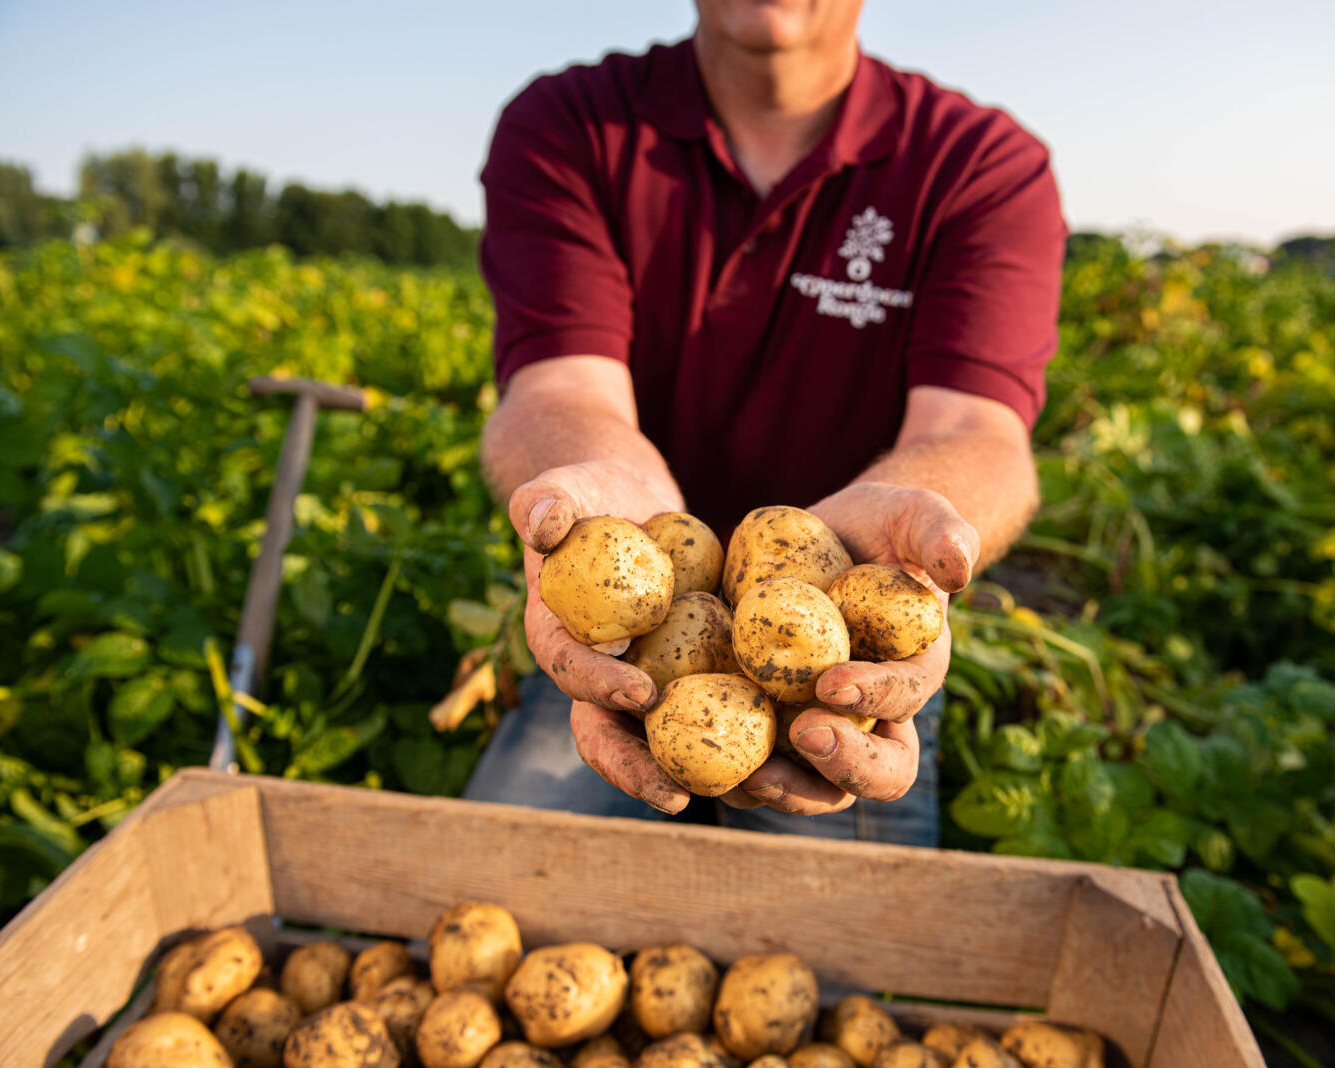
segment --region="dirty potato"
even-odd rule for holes
[[[850,1057],[837,1046],[829,1043],[813,1043],[801,1047],[789,1055],[787,1059],[791,1068],[854,1068],[854,1063]]]
[[[822,1037],[840,1048],[861,1068],[870,1068],[878,1053],[901,1038],[900,1030],[891,1016],[872,998],[857,994],[846,996],[837,1003],[823,1023]]]
[[[761,689],[742,675],[722,674],[696,674],[676,679],[666,687],[658,704],[645,715],[646,738],[655,761],[678,783],[696,795],[719,796],[739,784],[766,761],[775,745],[776,723],[773,704]]]
[[[571,1068],[630,1068],[630,1061],[619,1041],[610,1033],[592,1039],[585,1043],[578,1049],[570,1063]]]
[[[785,1058],[777,1054],[766,1054],[751,1061],[745,1068],[790,1068],[789,1063]]]
[[[298,1024],[290,1034],[284,1049],[284,1068],[398,1068],[402,1060],[381,1018],[372,1006],[358,1002],[341,1002],[323,1009]]]
[[[940,1053],[920,1043],[905,1040],[896,1042],[878,1052],[873,1062],[873,1068],[952,1068],[952,1061]]]
[[[349,953],[337,943],[328,940],[311,943],[294,949],[285,961],[280,978],[280,991],[295,1002],[305,1016],[338,1002],[352,961]]]
[[[944,614],[940,601],[932,591],[898,568],[882,565],[864,564],[852,568],[839,576],[829,588],[829,595],[844,618],[848,631],[852,658],[861,661],[881,662],[904,659],[922,653],[940,636],[944,623]]]
[[[813,585],[791,578],[777,578],[755,585],[735,607],[733,627],[733,647],[741,670],[777,702],[796,703],[813,701],[818,678],[825,670],[849,659],[849,637],[843,618],[830,598]]]
[[[479,1068],[562,1068],[562,1062],[555,1055],[544,1049],[540,1049],[519,1041],[511,1041],[495,1046],[483,1059]]]
[[[352,1000],[371,1000],[377,991],[392,979],[412,974],[412,963],[405,946],[397,941],[386,940],[377,943],[360,952],[352,962],[348,978]]]
[[[687,944],[642,949],[635,957],[630,968],[630,1005],[637,1021],[646,1034],[656,1039],[684,1032],[702,1033],[709,1026],[712,1006],[718,983],[718,973],[712,962],[698,950]]]
[[[474,1068],[501,1039],[501,1021],[491,1001],[481,994],[467,990],[456,990],[439,994],[428,1005],[421,1019],[415,1035],[415,1049],[424,1068]]]
[[[975,1025],[952,1022],[942,1022],[932,1025],[922,1036],[922,1044],[943,1054],[953,1062],[967,1045],[976,1039],[989,1037],[985,1031]]]
[[[972,1040],[961,1049],[954,1064],[966,1068],[1026,1068],[1014,1056],[1005,1050],[992,1037],[984,1036]]]
[[[643,1050],[635,1063],[635,1068],[726,1068],[726,1063],[700,1035],[691,1033],[677,1035],[654,1043]]]
[[[773,506],[756,509],[743,518],[730,539],[724,565],[723,586],[728,601],[735,606],[750,589],[760,582],[777,577],[793,577],[826,591],[838,575],[853,566],[852,559],[836,534],[819,517],[802,509],[788,506]]]
[[[815,1020],[818,1009],[818,989],[814,973],[797,957],[790,954],[748,956],[734,962],[723,975],[713,1013],[714,1029],[724,1044],[735,1055],[748,1062],[767,1053],[788,1054],[802,1044]]]
[[[647,673],[661,692],[672,680],[686,675],[702,673],[735,673],[740,671],[732,649],[732,614],[723,602],[709,593],[693,592],[675,598],[663,623],[651,632],[635,639],[621,659]]]
[[[115,1042],[106,1060],[106,1068],[233,1068],[232,1062],[224,1048],[206,1026],[193,1016],[182,1012],[166,1011],[146,1017],[131,1025]]]
[[[214,1027],[214,1033],[228,1053],[236,1068],[281,1068],[284,1045],[289,1034],[301,1019],[301,1011],[292,1000],[271,989],[255,988],[241,994],[226,1006]]]
[[[529,1043],[542,1047],[564,1046],[598,1035],[609,1028],[624,1004],[628,977],[621,960],[602,947],[589,943],[573,943],[540,948],[529,953],[512,975],[505,989],[505,1001],[519,1022]]]
[[[430,969],[432,984],[438,993],[453,989],[470,989],[498,1002],[503,996],[506,984],[519,964],[523,952],[519,930],[512,915],[504,907],[486,902],[468,901],[441,913],[429,935]]]
[[[419,1025],[428,1005],[434,1000],[436,993],[429,982],[419,980],[409,974],[388,981],[371,997],[370,1002],[382,1018],[391,1037],[401,1054],[415,1056],[414,1040]]]
[[[243,927],[233,925],[197,937],[173,949],[163,960],[159,969],[154,1004],[154,1012],[177,1011],[184,1012],[207,1024],[211,1022],[229,1001],[250,987],[262,970],[263,960],[258,944]]]
[[[718,589],[723,569],[724,555],[722,546],[714,532],[702,521],[686,513],[672,512],[659,514],[642,523],[642,529],[669,553],[673,563],[675,596],[697,591],[711,593]]]
[[[1102,1039],[1090,1032],[1061,1027],[1041,1020],[1028,1020],[1017,1023],[1001,1036],[1001,1046],[1026,1065],[1038,1068],[1103,1068],[1104,1054]]]
[[[658,627],[666,618],[673,596],[675,582],[671,556],[659,544],[632,522],[607,515],[577,520],[560,544],[544,559],[538,580],[541,599],[575,639],[588,646],[599,646],[637,637]]]

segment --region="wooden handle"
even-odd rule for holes
[[[251,396],[262,397],[283,394],[312,397],[319,408],[359,411],[365,411],[368,405],[367,394],[357,387],[339,386],[317,380],[302,378],[280,378],[262,376],[252,378],[247,382]]]

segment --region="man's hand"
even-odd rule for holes
[[[639,524],[658,512],[680,510],[681,501],[662,500],[629,470],[608,462],[589,462],[550,469],[516,489],[509,501],[510,520],[525,543],[524,558],[528,592],[525,610],[525,633],[536,662],[572,700],[571,727],[580,757],[610,784],[666,812],[681,811],[690,795],[662,771],[649,752],[641,721],[644,713],[656,703],[658,695],[652,680],[641,670],[578,642],[539,598],[539,573],[543,556],[557,546],[578,518],[599,515],[618,515]]]
[[[814,814],[843,810],[859,797],[889,802],[904,795],[916,778],[919,752],[917,731],[910,719],[943,684],[950,658],[949,622],[936,642],[923,653],[901,661],[882,663],[852,662],[831,667],[818,679],[816,697],[826,705],[879,720],[873,731],[864,734],[844,716],[819,707],[806,710],[791,725],[790,738],[819,774],[815,774],[778,755],[747,779],[742,789],[752,800],[788,812]],[[965,588],[980,554],[979,536],[942,494],[867,482],[854,484],[810,507],[838,534],[856,563],[888,564],[905,570],[938,594],[945,612],[949,593]]]

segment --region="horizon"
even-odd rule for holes
[[[371,199],[421,200],[469,227],[482,223],[478,174],[496,115],[504,102],[539,73],[689,35],[694,7],[684,0],[632,10],[601,0],[575,14],[525,2],[454,11],[413,0],[379,6],[372,21],[355,5],[297,0],[276,10],[249,0],[221,9],[180,10],[157,0],[131,0],[113,9],[79,0],[60,5],[0,3],[0,131],[0,159],[29,167],[39,191],[67,197],[77,190],[77,166],[83,155],[140,147],[259,171],[278,187],[293,181],[319,189],[355,189]],[[864,51],[1011,113],[1051,148],[1070,230],[1158,236],[1189,246],[1215,241],[1271,248],[1288,237],[1335,234],[1328,176],[1335,168],[1335,141],[1313,135],[1323,126],[1318,104],[1335,96],[1335,70],[1324,51],[1335,38],[1335,5],[1282,0],[1262,14],[1234,0],[1215,6],[1205,22],[1187,5],[1134,0],[1100,25],[1052,0],[1002,12],[974,0],[944,0],[929,12],[868,4],[858,34]],[[12,103],[24,99],[43,102],[24,111]]]

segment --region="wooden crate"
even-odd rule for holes
[[[268,918],[382,936],[422,938],[444,906],[469,898],[497,901],[513,910],[528,945],[589,939],[619,950],[672,941],[691,942],[722,963],[753,952],[792,951],[807,960],[824,983],[972,1005],[965,1017],[1004,1025],[1016,1006],[1042,1009],[1054,1020],[1092,1028],[1107,1037],[1130,1065],[1169,1068],[1264,1066],[1244,1017],[1171,876],[1082,864],[758,834],[697,826],[585,817],[528,809],[190,770],[175,775],[103,842],[90,849],[0,934],[0,1064],[7,1068],[46,1067],[117,1013],[140,986],[156,956],[184,931],[250,921],[264,929]],[[937,1007],[892,1002],[898,1013],[915,1020],[942,1014]]]

